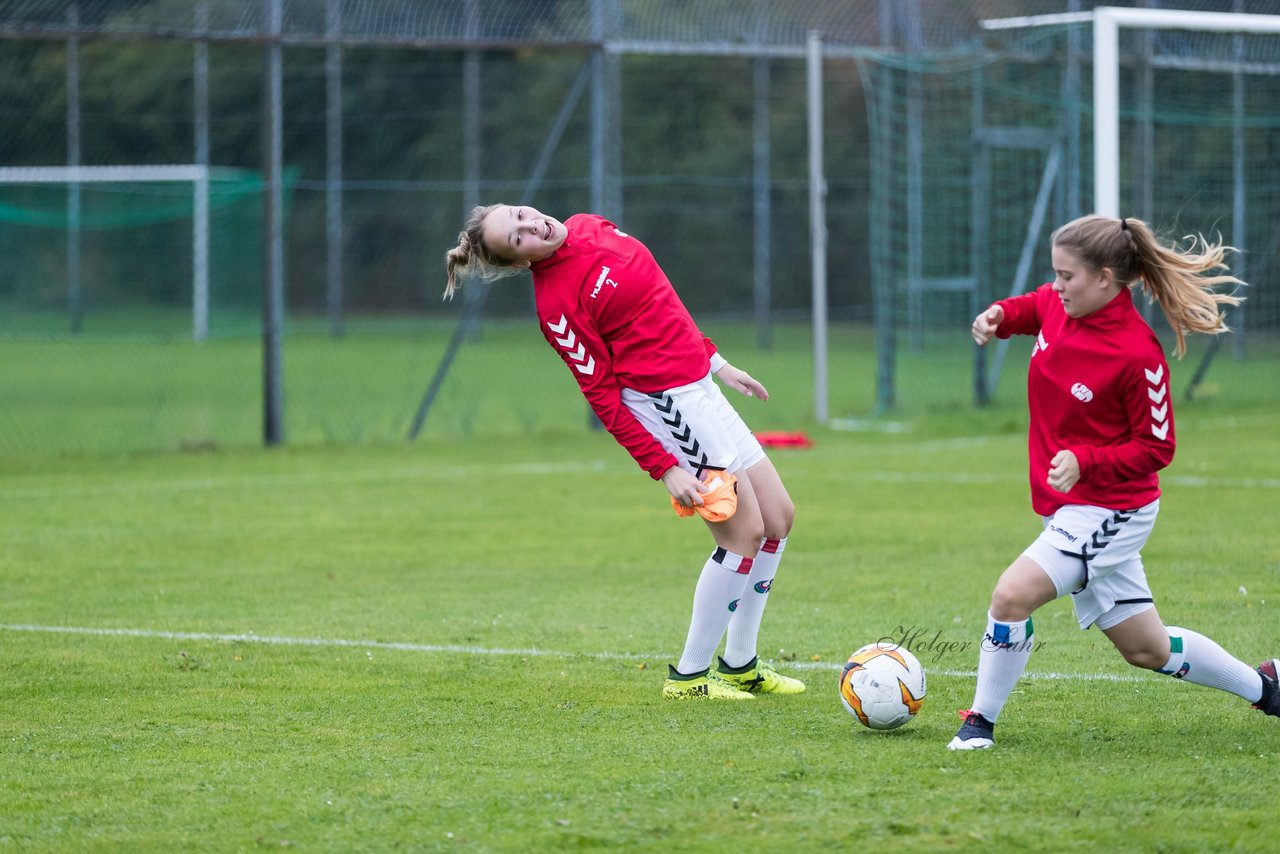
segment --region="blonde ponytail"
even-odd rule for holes
[[[1216,292],[1215,287],[1228,284],[1245,285],[1229,273],[1225,258],[1231,247],[1209,241],[1201,235],[1188,235],[1186,246],[1162,242],[1145,222],[1131,218],[1117,220],[1092,214],[1078,219],[1054,231],[1052,244],[1070,250],[1093,270],[1111,269],[1118,284],[1128,287],[1140,280],[1143,291],[1159,304],[1176,337],[1175,352],[1179,358],[1185,353],[1185,337],[1188,332],[1214,334],[1229,331],[1219,306],[1237,306],[1244,297]]]
[[[498,204],[474,207],[469,213],[463,231],[459,233],[457,246],[446,252],[447,283],[443,295],[443,299],[451,299],[460,287],[462,278],[473,277],[489,281],[518,272],[521,268],[495,255],[485,244],[483,238],[483,224],[486,217]]]
[[[464,231],[459,234],[457,246],[449,250],[446,255],[447,282],[443,297],[445,299],[452,299],[459,286],[459,269],[465,271],[472,262],[472,249],[468,235]]]
[[[1142,287],[1149,297],[1157,301],[1176,337],[1175,353],[1180,357],[1185,353],[1185,333],[1220,334],[1229,330],[1219,306],[1234,306],[1243,302],[1243,297],[1215,292],[1215,287],[1226,284],[1243,285],[1242,281],[1229,274],[1225,258],[1226,252],[1235,250],[1220,243],[1212,243],[1201,235],[1188,235],[1186,247],[1167,246],[1156,240],[1149,230],[1144,228],[1145,236],[1135,231],[1135,250],[1142,268]]]

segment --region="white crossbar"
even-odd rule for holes
[[[92,183],[137,181],[142,182],[192,182],[209,178],[210,167],[197,165],[164,165],[148,166],[126,165],[105,166],[51,166],[29,167],[0,167],[0,184]]]

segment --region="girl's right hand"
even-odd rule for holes
[[[663,474],[661,479],[674,499],[686,507],[702,506],[705,504],[700,494],[705,490],[705,486],[688,471],[676,465]]]
[[[971,332],[974,340],[979,346],[985,345],[995,334],[999,325],[1002,321],[1004,316],[1003,308],[998,304],[994,304],[976,317],[973,323]]]

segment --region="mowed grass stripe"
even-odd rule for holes
[[[446,467],[369,469],[363,471],[315,472],[157,481],[130,481],[95,484],[69,482],[64,484],[0,488],[0,501],[58,497],[83,497],[237,489],[247,487],[321,486],[339,484],[474,478],[491,473],[491,467],[450,466]],[[970,485],[1021,483],[1026,479],[1020,472],[974,474],[907,471],[860,471],[858,479],[890,483]],[[1168,474],[1162,478],[1163,485],[1197,489],[1218,489],[1223,488],[1269,490],[1280,489],[1280,478],[1209,477]],[[532,463],[514,466],[503,472],[504,476],[595,473],[629,470],[628,465],[596,460],[554,464]]]

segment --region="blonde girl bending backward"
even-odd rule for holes
[[[1240,282],[1226,271],[1225,247],[1198,237],[1186,247],[1162,243],[1143,221],[1090,215],[1061,226],[1051,237],[1055,281],[1027,294],[998,301],[975,318],[971,332],[977,344],[1014,335],[1035,336],[1028,372],[1030,486],[1033,510],[1043,518],[1043,532],[1001,575],[992,594],[986,629],[980,648],[976,692],[950,750],[992,748],[995,723],[1035,647],[1033,612],[1050,601],[1070,594],[1081,629],[1098,626],[1129,664],[1240,696],[1268,715],[1280,716],[1276,658],[1254,668],[1233,657],[1213,640],[1190,629],[1165,625],[1157,612],[1140,553],[1154,526],[1161,492],[1157,473],[1173,459],[1175,435],[1168,369],[1159,340],[1135,308],[1131,292],[1139,286],[1159,304],[1176,336],[1176,355],[1183,355],[1187,332],[1218,334],[1227,330],[1219,306],[1238,304],[1239,298],[1213,292],[1216,286]]]
[[[669,699],[753,700],[756,694],[800,694],[805,683],[776,671],[756,657],[757,633],[794,518],[795,508],[770,459],[713,379],[747,397],[768,400],[766,388],[745,372],[729,364],[698,328],[645,244],[602,217],[579,213],[562,222],[528,205],[499,204],[474,208],[455,247],[447,253],[447,297],[457,288],[459,272],[491,279],[525,269],[531,270],[540,332],[567,367],[602,424],[648,474],[666,486],[677,515],[702,515],[716,543],[696,582],[690,625],[681,658],[668,671],[662,694]],[[654,559],[679,559],[657,544]],[[712,670],[712,658],[724,638],[724,652]]]

